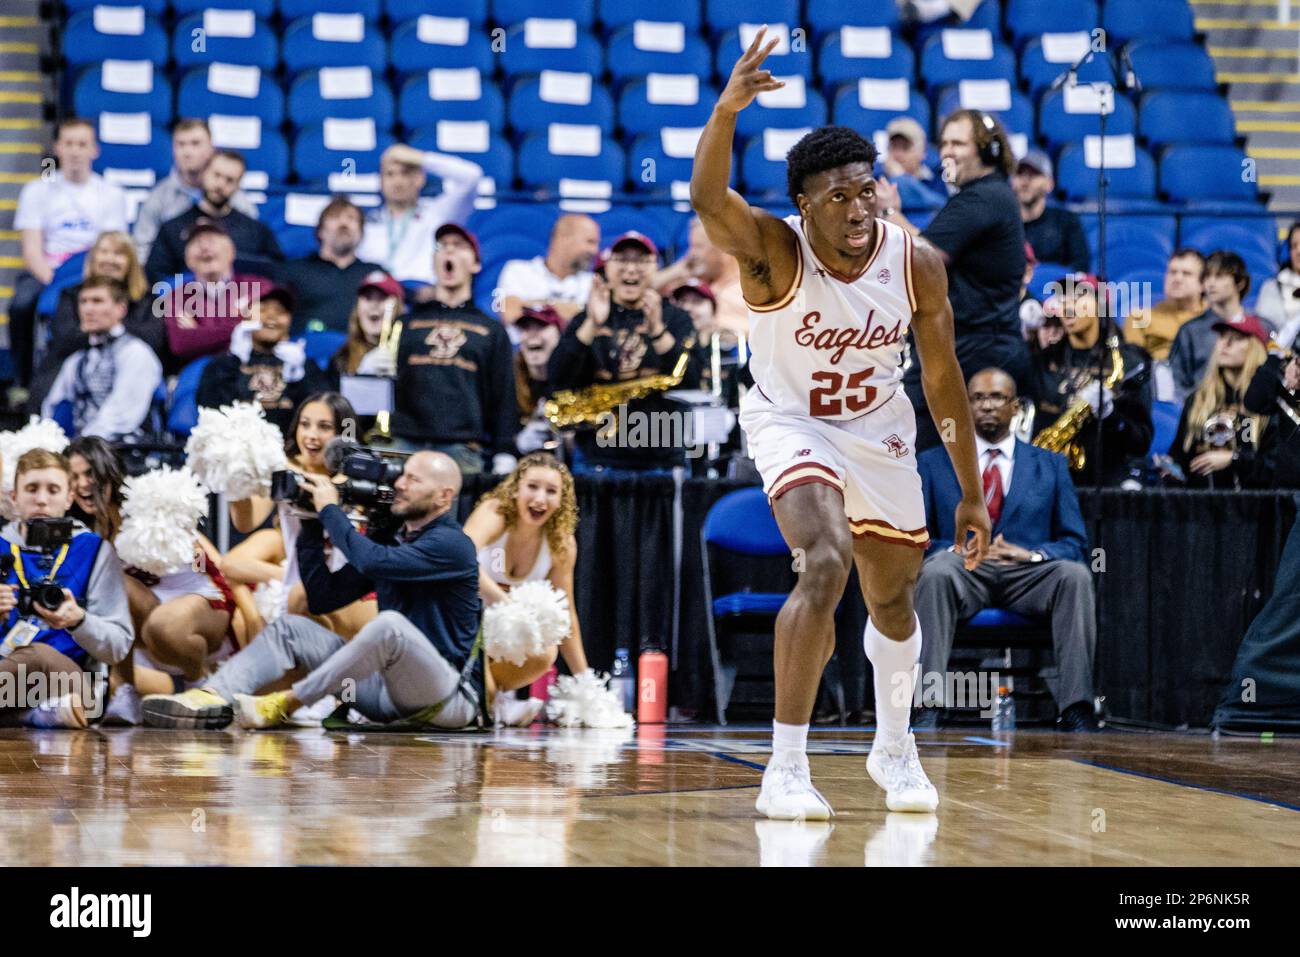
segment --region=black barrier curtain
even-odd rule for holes
[[[1100,508],[1101,532],[1093,546],[1102,611],[1097,657],[1097,687],[1113,717],[1167,727],[1207,727],[1247,627],[1270,595],[1285,538],[1295,518],[1296,504],[1291,493],[1157,490],[1131,491],[1081,492],[1080,500],[1090,537]],[[593,668],[609,670],[616,648],[628,648],[634,658],[648,646],[671,650],[673,481],[663,477],[576,480],[581,519],[575,585],[586,650]],[[708,717],[712,714],[713,681],[708,650],[699,533],[711,504],[744,483],[691,479],[682,486],[683,542],[679,640],[670,675],[670,700],[676,707]],[[866,613],[853,577],[837,618],[837,661],[849,711],[870,707],[869,672],[860,643]],[[495,483],[489,476],[468,479],[461,503],[462,521],[479,495]]]

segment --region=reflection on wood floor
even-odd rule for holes
[[[462,735],[339,735],[320,732],[0,731],[0,865],[345,864],[497,865],[1181,865],[1294,864],[1300,860],[1300,742],[1116,733],[1069,736],[1023,731],[1008,741],[954,731],[922,733],[918,740],[923,761],[942,798],[936,816],[889,814],[863,767],[872,734],[865,729],[815,729],[809,742],[814,780],[838,813],[829,826],[760,821],[752,808],[769,741],[766,729],[686,726],[618,731],[537,728]]]

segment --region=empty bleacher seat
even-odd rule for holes
[[[325,183],[332,174],[348,172],[361,175],[378,173],[380,154],[394,141],[388,131],[379,127],[370,119],[344,119],[328,118],[320,125],[303,129],[296,135],[293,146],[293,169],[301,181],[309,183]]]
[[[507,104],[507,117],[511,126],[521,134],[544,129],[553,123],[584,124],[598,125],[607,135],[614,131],[614,106],[608,90],[591,74],[546,70],[538,76],[520,80],[511,90]]]
[[[1100,135],[1102,102],[1097,90],[1091,86],[1082,85],[1075,87],[1066,87],[1045,93],[1040,101],[1038,119],[1038,134],[1052,148],[1069,143],[1078,143],[1085,135]],[[1131,101],[1123,94],[1112,90],[1110,96],[1112,109],[1105,117],[1106,135],[1132,135],[1136,130],[1136,112]]]
[[[832,107],[832,123],[848,126],[869,137],[877,130],[884,130],[890,119],[900,115],[910,116],[917,120],[925,130],[931,129],[931,111],[929,101],[905,79],[862,79],[856,84],[845,85],[835,96]]]
[[[667,220],[659,216],[659,208],[618,205],[595,217],[602,237],[615,237],[631,230],[640,232],[651,240],[660,251],[666,250],[672,242],[673,231]]]
[[[741,174],[746,190],[758,194],[774,194],[785,195],[787,191],[787,170],[786,157],[791,147],[810,130],[769,130],[750,138],[741,154]]]
[[[603,52],[600,42],[573,20],[531,17],[510,27],[505,35],[505,51],[501,58],[506,77],[540,73],[544,70],[584,72],[597,76],[603,73]]]
[[[152,122],[148,113],[131,114],[101,113],[98,117],[98,137],[100,154],[94,165],[95,170],[108,176],[108,170],[121,171],[110,178],[122,185],[151,186],[154,180],[166,176],[172,164],[172,156],[170,136],[166,129]],[[141,175],[131,176],[131,171],[136,171]]]
[[[1005,26],[1012,35],[1018,47],[1033,37],[1046,33],[1070,33],[1078,31],[1090,31],[1098,25],[1098,11],[1096,3],[1091,0],[1071,0],[1067,3],[1054,3],[1041,0],[1006,0]]]
[[[424,15],[439,17],[464,18],[477,27],[482,27],[488,19],[488,0],[384,0],[385,10],[389,18],[394,24],[415,19]]]
[[[321,123],[327,117],[350,118],[372,118],[378,127],[387,128],[393,125],[396,113],[393,96],[382,74],[376,74],[367,67],[328,67],[299,76],[290,86],[288,98],[288,119],[294,126],[303,127]]]
[[[670,196],[677,201],[688,198],[694,152],[702,127],[678,128],[666,127],[659,130],[638,136],[629,149],[627,178],[635,191]]]
[[[712,72],[712,55],[708,44],[698,35],[679,22],[639,20],[616,31],[607,40],[608,62],[612,81],[616,84],[655,73],[708,77]]]
[[[754,102],[737,116],[736,136],[747,137],[761,133],[764,129],[784,129],[825,126],[827,119],[827,109],[825,101],[821,94],[807,84],[802,76],[786,77],[785,86],[781,89],[760,93]]]
[[[1132,137],[1115,137],[1107,145],[1107,161],[1108,195],[1109,199],[1149,200],[1155,198],[1156,178],[1155,163],[1147,152],[1134,144]],[[1096,199],[1098,189],[1099,137],[1089,136],[1082,144],[1070,143],[1062,148],[1057,161],[1056,179],[1058,187],[1069,200]]]
[[[1194,34],[1194,20],[1188,0],[1111,0],[1104,5],[1102,25],[1107,34],[1108,44],[1115,46],[1134,39],[1173,41],[1190,41]]]
[[[248,173],[246,177],[250,183],[260,183],[262,188],[281,183],[288,177],[290,166],[289,150],[286,142],[276,126],[262,122],[258,117],[213,114],[208,117],[214,147],[238,150],[246,160]]]
[[[102,112],[116,112],[123,113],[148,112],[154,123],[162,125],[170,124],[173,114],[174,95],[170,80],[149,61],[106,60],[101,65],[88,68],[78,78],[74,88],[73,104],[76,115],[95,116]]]
[[[763,69],[770,71],[773,77],[779,78],[798,74],[808,80],[812,79],[812,58],[807,51],[797,53],[792,45],[791,27],[783,23],[773,23],[768,26],[767,38],[777,36],[781,41],[763,63]],[[724,85],[735,64],[747,48],[758,28],[750,23],[737,30],[730,30],[719,38],[715,56],[716,71]]]
[[[177,98],[177,115],[184,117],[206,117],[213,114],[258,116],[265,127],[277,127],[283,122],[285,114],[285,98],[273,75],[265,73],[258,67],[216,63],[188,71],[181,80]]]
[[[1217,81],[1213,59],[1205,49],[1195,43],[1171,43],[1163,41],[1139,41],[1128,45],[1127,50],[1137,78],[1144,90],[1166,89],[1170,88],[1210,90],[1217,90]]]
[[[1202,198],[1218,200],[1251,201],[1257,199],[1257,184],[1242,174],[1247,168],[1247,160],[1242,151],[1234,146],[1175,145],[1168,148],[1161,157],[1159,167],[1160,190],[1172,201],[1179,202]]]
[[[819,74],[824,89],[829,93],[840,84],[855,81],[860,78],[903,78],[911,82],[915,75],[915,56],[910,46],[886,27],[846,26],[825,36],[820,43]]]
[[[1216,93],[1189,91],[1163,90],[1143,95],[1138,110],[1138,128],[1141,135],[1153,147],[1179,143],[1232,144],[1235,136],[1235,125],[1232,111],[1227,101]]]
[[[280,14],[284,21],[288,22],[319,13],[332,14],[359,14],[368,21],[378,21],[381,12],[379,0],[278,0]]]
[[[423,74],[432,68],[451,69],[476,68],[488,79],[493,74],[496,58],[487,35],[467,17],[425,15],[412,21],[401,24],[392,32],[390,55],[395,70],[402,75]]]
[[[179,21],[172,34],[172,54],[177,67],[182,70],[218,63],[257,67],[264,71],[274,71],[279,64],[279,44],[276,35],[264,20],[259,19],[246,10],[221,10],[213,9],[190,15]],[[195,37],[203,36],[203,44],[196,44]]]
[[[625,171],[625,154],[611,136],[603,135],[600,127],[593,125],[552,124],[548,129],[530,134],[521,141],[518,159],[518,176],[525,187],[557,187],[562,179],[595,183],[610,183],[615,190],[621,190]]]
[[[716,36],[737,29],[743,24],[763,25],[786,24],[797,25],[801,22],[799,0],[704,0],[705,14],[705,24],[709,32]]]
[[[257,17],[268,20],[275,12],[275,0],[170,0],[170,8],[180,17],[185,17],[195,13],[200,13],[206,9],[249,10]]]
[[[402,85],[398,101],[398,120],[407,130],[431,125],[441,120],[466,121],[486,121],[493,130],[503,129],[505,122],[505,105],[499,87],[474,67],[452,68],[434,68],[424,74],[412,76]]]
[[[92,10],[98,6],[139,7],[149,16],[161,17],[166,13],[168,5],[167,0],[64,0],[63,5],[69,14]]]
[[[558,208],[550,204],[530,203],[503,203],[492,209],[475,211],[470,217],[466,225],[479,239],[481,244],[487,247],[489,239],[513,234],[548,237],[559,213]]]
[[[1106,240],[1108,261],[1112,268],[1123,260],[1116,255],[1117,251],[1127,248],[1142,248],[1150,251],[1150,256],[1144,257],[1149,261],[1152,256],[1158,258],[1162,269],[1175,247],[1175,237],[1177,230],[1177,221],[1174,216],[1134,215],[1112,216],[1108,216]],[[1096,262],[1099,249],[1099,228],[1096,213],[1085,213],[1080,215],[1092,258]]]
[[[1031,96],[1035,96],[1050,87],[1083,57],[1090,47],[1091,37],[1089,33],[1081,32],[1046,34],[1026,42],[1020,55],[1020,77],[1028,85]],[[1114,75],[1110,52],[1095,52],[1092,58],[1080,65],[1076,72],[1077,83],[1101,82],[1113,83]]]
[[[69,18],[63,38],[63,54],[71,67],[99,63],[108,59],[145,60],[161,67],[166,64],[168,56],[167,38],[157,17],[151,16],[141,7],[121,7],[97,6],[93,9],[77,13]]]
[[[627,136],[636,136],[654,133],[664,127],[702,127],[710,116],[719,91],[710,84],[702,82],[693,74],[677,75],[652,74],[646,78],[630,81],[624,87],[618,101],[618,121]]]
[[[592,28],[595,18],[595,0],[547,0],[543,5],[534,0],[492,0],[492,17],[497,24],[507,27],[537,16],[542,11],[547,17],[574,21],[581,28],[588,31]]]
[[[992,31],[973,29],[945,29],[928,39],[922,48],[920,60],[920,79],[927,88],[939,88],[967,79],[1005,79],[1014,81],[1016,74],[1016,60],[1011,49],[999,42]]]
[[[857,0],[852,4],[846,4],[839,0],[808,0],[805,18],[816,40],[836,32],[845,27],[884,27],[892,30],[900,24],[897,0]]]
[[[497,191],[506,191],[512,188],[515,175],[515,154],[508,140],[484,120],[463,121],[446,119],[414,131],[409,139],[411,145],[423,150],[446,153],[463,157],[480,165],[491,182],[488,186]]]
[[[363,66],[381,74],[387,66],[387,52],[382,32],[360,14],[318,13],[292,22],[285,30],[282,57],[286,71],[291,74],[327,67]]]
[[[974,109],[983,111],[996,117],[1009,133],[1032,134],[1034,127],[1034,112],[1032,104],[1006,80],[965,80],[940,91],[937,101],[937,116],[946,117],[958,109]]]
[[[690,32],[698,34],[701,24],[701,0],[657,0],[650,12],[637,0],[598,0],[598,17],[608,34],[629,26],[638,20],[649,20],[680,23]]]
[[[1274,223],[1271,217],[1208,217],[1186,216],[1183,221],[1181,231],[1181,243],[1207,254],[1220,249],[1227,249],[1237,253],[1246,261],[1248,270],[1253,275],[1273,275],[1277,264]]]

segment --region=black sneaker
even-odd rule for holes
[[[1076,702],[1068,707],[1059,715],[1056,731],[1064,733],[1097,733],[1099,728],[1091,707],[1087,702]]]
[[[141,706],[144,722],[147,727],[178,729],[220,729],[229,725],[234,719],[233,707],[213,692],[200,688],[194,688],[179,694],[167,695],[149,695],[142,698]]]

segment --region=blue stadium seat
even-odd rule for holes
[[[1040,262],[1032,271],[1029,287],[1030,292],[1044,302],[1052,295],[1053,290],[1049,287],[1058,282],[1071,271],[1065,264],[1046,262]]]
[[[1072,0],[1068,3],[1049,3],[1042,0],[1006,0],[1005,25],[1019,47],[1031,38],[1046,33],[1070,33],[1080,31],[1090,31],[1098,25],[1098,12],[1096,3],[1091,0]]]
[[[321,123],[326,117],[349,118],[373,118],[377,126],[386,129],[393,125],[395,118],[394,98],[383,74],[367,73],[367,67],[354,68],[327,68],[323,71],[314,71],[298,76],[290,86],[288,98],[288,118],[293,125],[300,128]],[[368,88],[369,94],[360,96],[355,94],[365,93]]]
[[[515,177],[515,152],[509,142],[500,132],[489,127],[482,131],[482,141],[472,144],[474,149],[453,131],[460,128],[460,123],[444,120],[435,124],[414,130],[409,137],[410,144],[420,149],[457,155],[476,163],[483,168],[485,176],[491,178],[498,192],[511,190]]]
[[[276,35],[264,20],[255,20],[252,34],[248,36],[230,36],[218,35],[205,27],[205,14],[200,12],[181,19],[172,33],[172,54],[178,69],[182,71],[215,63],[258,67],[267,72],[275,71],[280,60],[279,43]],[[194,50],[195,31],[204,31],[205,39],[203,49]]]
[[[1177,428],[1182,412],[1182,407],[1177,402],[1153,401],[1151,412],[1154,429],[1152,441],[1148,451],[1148,455],[1164,455],[1168,453],[1176,436]]]
[[[813,37],[818,40],[830,34],[838,33],[842,27],[886,27],[894,30],[900,24],[897,0],[858,0],[854,4],[846,5],[840,0],[808,0],[806,8],[805,21],[811,28]]]
[[[69,18],[63,37],[62,50],[69,66],[74,68],[99,63],[109,59],[146,60],[157,66],[165,65],[168,58],[167,37],[159,20],[146,14],[135,15],[130,13],[130,8],[121,8],[115,13],[103,13],[115,8],[101,7],[75,14]],[[123,17],[116,22],[108,22],[116,19],[118,13]]]
[[[84,276],[85,261],[87,252],[83,251],[70,256],[55,268],[51,282],[44,287],[37,300],[37,314],[41,316],[52,316],[56,311],[62,290],[80,282]]]
[[[716,36],[735,30],[743,23],[759,25],[785,23],[793,27],[801,23],[799,0],[705,0],[705,24],[710,34]]]
[[[625,170],[625,155],[620,146],[609,136],[600,136],[597,155],[573,155],[551,152],[551,145],[568,149],[576,148],[577,140],[571,129],[560,129],[552,126],[551,130],[528,134],[520,144],[518,158],[518,175],[524,188],[541,187],[554,187],[562,179],[610,182],[616,192],[622,189]]]
[[[197,391],[204,369],[214,356],[204,356],[192,361],[182,368],[177,378],[170,402],[167,421],[167,431],[180,438],[187,438],[198,421]]]
[[[1204,48],[1194,43],[1171,43],[1163,41],[1140,41],[1130,44],[1127,49],[1137,78],[1145,90],[1166,89],[1192,89],[1213,91],[1217,89],[1217,79],[1213,60]]]
[[[1178,145],[1169,147],[1161,157],[1159,167],[1160,190],[1172,201],[1179,202],[1208,197],[1220,200],[1250,201],[1258,198],[1256,183],[1246,180],[1242,175],[1247,158],[1236,146],[1194,146]]]
[[[889,56],[863,56],[845,54],[844,31],[832,31],[820,42],[819,73],[824,89],[829,93],[836,87],[845,82],[854,82],[861,77],[878,78],[904,78],[912,82],[915,76],[915,56],[911,48],[902,38],[895,34],[890,35]],[[849,33],[850,53],[854,52],[854,37]]]
[[[1184,244],[1207,254],[1220,249],[1227,249],[1237,253],[1246,261],[1249,272],[1253,275],[1270,274],[1276,271],[1277,261],[1275,244],[1271,242],[1267,230],[1271,229],[1271,220],[1244,221],[1249,225],[1242,225],[1242,219],[1198,219],[1189,217],[1192,223],[1191,229],[1185,222],[1183,228]]]
[[[673,144],[673,130],[665,129],[657,132],[646,133],[636,138],[629,148],[627,177],[635,191],[656,195],[671,195],[674,183],[689,184],[693,162],[693,151]],[[644,173],[646,161],[653,161],[654,177],[647,177]],[[678,192],[684,192],[684,187],[678,186]],[[692,137],[683,137],[688,143]]]
[[[824,99],[818,91],[805,84],[801,77],[791,77],[783,89],[762,94],[737,117],[736,136],[747,137],[760,134],[766,129],[786,129],[823,126],[827,121],[827,107]]]
[[[635,78],[642,78],[652,73],[685,75],[690,74],[706,78],[712,74],[712,53],[701,36],[679,26],[666,28],[677,36],[655,36],[651,30],[642,31],[637,26],[628,26],[614,32],[607,41],[608,61],[612,82],[617,85]]]
[[[1032,136],[1034,129],[1034,110],[1031,101],[1014,88],[1014,84],[1009,84],[1005,92],[1009,106],[1003,109],[989,109],[985,111],[998,119],[1009,133],[1023,133]],[[981,108],[982,101],[975,98],[987,92],[988,88],[981,85],[1004,83],[1008,81],[966,81],[942,89],[937,97],[936,116],[945,117],[960,108]]]
[[[152,121],[159,125],[169,125],[173,116],[174,94],[171,83],[167,76],[147,61],[139,61],[134,64],[125,64],[121,67],[109,63],[89,68],[78,77],[73,91],[73,104],[76,115],[89,117],[104,112],[130,113],[149,112]]]
[[[1139,134],[1154,148],[1175,143],[1233,144],[1235,136],[1235,123],[1233,113],[1227,101],[1216,93],[1188,91],[1163,90],[1143,95],[1139,106],[1138,117]]]
[[[797,140],[799,131],[769,130],[748,140],[741,153],[740,172],[746,191],[758,194],[785,195],[787,191],[787,167],[785,158],[789,148]]]
[[[293,74],[324,67],[364,66],[381,75],[387,65],[387,51],[382,33],[373,23],[361,22],[361,40],[319,39],[316,33],[323,31],[325,23],[332,23],[333,14],[318,14],[293,21],[285,30],[282,57],[286,72]]]
[[[376,126],[374,130],[374,145],[368,148],[363,138],[355,139],[350,147],[343,145],[352,135],[352,124],[363,124],[365,120],[340,120],[300,130],[294,138],[293,149],[293,171],[305,183],[325,183],[330,175],[350,170],[359,175],[378,173],[380,154],[394,141],[388,130]],[[327,147],[325,138],[327,127],[339,129],[342,139],[335,140]]]
[[[1100,134],[1101,119],[1098,113],[1078,112],[1072,113],[1067,110],[1067,96],[1071,95],[1065,88],[1045,93],[1039,103],[1038,134],[1053,149],[1064,144],[1080,142],[1084,136]],[[1136,112],[1131,101],[1123,93],[1115,92],[1113,96],[1114,109],[1106,118],[1106,132],[1107,136],[1130,135],[1136,133]],[[1087,88],[1081,88],[1072,95],[1081,96],[1087,94]]]
[[[1032,38],[1024,45],[1020,58],[1020,77],[1028,85],[1030,94],[1035,97],[1050,86],[1077,61],[1078,56],[1070,56],[1068,60],[1059,59],[1048,60],[1040,38]],[[1078,83],[1113,82],[1114,75],[1111,63],[1111,53],[1095,53],[1092,59],[1084,63],[1076,72]],[[1088,42],[1086,33],[1084,42]]]
[[[346,332],[334,330],[322,330],[313,332],[308,332],[304,335],[306,356],[320,367],[325,368],[332,356],[341,348],[347,337]]]
[[[591,34],[578,25],[563,26],[573,21],[533,19],[508,28],[505,38],[505,52],[500,58],[507,78],[549,70],[583,72],[598,76],[603,73],[603,52],[600,42]],[[540,36],[553,29],[557,32],[555,36]]]
[[[254,174],[263,173],[268,184],[273,186],[287,181],[290,170],[290,150],[282,134],[276,128],[263,124],[260,143],[257,147],[236,147],[246,160],[248,172]]]
[[[926,41],[920,56],[920,76],[922,84],[928,89],[940,88],[964,79],[1006,79],[1014,82],[1016,75],[1016,64],[1014,52],[996,39],[996,34],[977,30],[943,30]],[[992,37],[991,47],[981,52],[989,53],[987,57],[951,56],[945,51],[945,44],[950,45],[953,53],[966,53],[957,49],[977,37]]]
[[[929,101],[904,80],[896,81],[898,95],[906,97],[906,107],[899,109],[892,102],[885,108],[876,108],[865,104],[879,103],[880,99],[874,95],[864,95],[864,89],[871,90],[870,84],[877,82],[884,83],[895,82],[866,80],[856,84],[846,84],[835,96],[832,106],[832,123],[848,126],[869,137],[877,130],[884,130],[890,119],[900,115],[912,116],[927,131],[931,129],[931,110]]]
[[[657,0],[652,11],[647,11],[644,5],[634,0],[598,0],[598,18],[602,23],[607,34],[631,25],[638,20],[651,20],[659,22],[674,22],[683,24],[689,33],[698,34],[701,26],[701,0]]]
[[[662,128],[686,128],[703,126],[710,115],[718,94],[717,89],[709,83],[701,83],[693,74],[667,78],[658,77],[651,79],[630,81],[624,87],[618,101],[618,118],[625,135],[632,136],[655,133]]]
[[[384,0],[385,11],[393,24],[416,19],[420,16],[425,15],[448,18],[466,18],[474,27],[482,27],[488,19],[488,0]]]
[[[665,220],[656,214],[657,210],[653,208],[624,205],[615,205],[609,210],[594,217],[599,225],[601,236],[608,240],[630,230],[634,230],[640,232],[654,242],[661,254],[668,248],[672,240],[671,230]]]
[[[179,17],[184,17],[210,9],[248,10],[253,12],[255,16],[264,20],[269,18],[275,13],[275,0],[170,0],[170,8]],[[163,7],[168,4],[163,2]]]
[[[318,13],[333,14],[360,14],[368,21],[373,22],[379,19],[381,12],[379,0],[278,0],[280,15],[286,23]]]
[[[1133,39],[1172,41],[1192,41],[1195,29],[1193,14],[1187,0],[1112,0],[1104,5],[1102,24],[1108,36],[1108,43],[1116,46]]]
[[[149,129],[150,140],[143,143],[129,143],[113,142],[106,138],[104,127],[106,114],[100,114],[100,124],[99,139],[100,155],[93,165],[95,170],[102,173],[107,169],[130,170],[152,170],[158,179],[166,177],[172,165],[171,139],[167,129],[153,124]]]
[[[256,66],[241,69],[258,70],[258,80],[252,96],[245,96],[213,91],[211,87],[215,85],[221,90],[222,69],[228,74],[229,68],[215,68],[207,66],[190,70],[181,79],[177,99],[177,115],[183,117],[206,117],[216,114],[236,116],[258,116],[266,127],[279,127],[285,118],[285,97],[273,75],[261,72]]]
[[[1154,198],[1156,193],[1156,166],[1150,155],[1139,147],[1135,147],[1134,167],[1124,168],[1108,168],[1108,199],[1148,200]],[[1072,143],[1062,148],[1057,161],[1056,180],[1059,188],[1069,200],[1095,199],[1097,194],[1098,170],[1087,166],[1084,145]]]
[[[1223,248],[1205,237],[1211,237],[1219,230],[1230,228],[1235,232],[1248,235],[1249,239],[1244,240],[1246,245],[1273,250],[1276,260],[1277,236],[1276,222],[1271,215],[1237,216],[1217,216],[1188,214],[1180,218],[1180,245],[1191,245],[1199,249]]]
[[[542,14],[550,18],[567,19],[575,21],[581,29],[590,31],[595,20],[595,0],[549,0],[544,4],[539,5],[537,0],[492,0],[492,17],[497,24],[508,27]]]
[[[800,75],[810,82],[813,76],[812,59],[808,52],[799,53],[792,51],[784,53],[776,52],[782,48],[778,46],[764,62],[763,68],[770,71],[775,78],[791,75]],[[716,73],[724,84],[735,64],[745,50],[739,31],[731,30],[719,37],[715,57]]]
[[[600,126],[604,133],[613,134],[615,124],[614,104],[607,89],[594,77],[588,74],[572,74],[549,71],[541,76],[521,79],[511,90],[507,103],[507,121],[520,135],[543,130],[553,123],[590,124]]]
[[[1122,248],[1144,247],[1160,258],[1160,269],[1164,266],[1175,247],[1175,236],[1177,229],[1177,221],[1174,216],[1126,215],[1118,216],[1112,215],[1108,218],[1106,235],[1108,264],[1112,267],[1124,261],[1116,252]],[[1099,245],[1099,233],[1096,213],[1082,213],[1080,217],[1093,261],[1096,262]]]
[[[424,75],[431,68],[452,69],[477,68],[487,80],[494,74],[496,58],[487,35],[467,18],[437,18],[427,15],[399,25],[391,35],[390,56],[395,70],[402,75]],[[443,27],[447,21],[459,23],[460,27]]]
[[[441,120],[464,121],[485,120],[493,130],[501,130],[505,123],[505,101],[498,86],[473,67],[460,70],[432,70],[425,74],[410,76],[401,87],[398,102],[398,121],[408,129],[432,125]],[[477,74],[477,97],[471,99],[475,83],[472,75],[466,84],[464,70]],[[432,98],[436,92],[439,98]]]
[[[148,16],[161,17],[166,13],[168,5],[167,0],[64,0],[63,6],[69,14],[92,10],[98,6],[140,7]]]
[[[491,209],[477,210],[471,215],[466,225],[478,238],[483,246],[487,247],[490,241],[497,237],[512,235],[522,235],[536,237],[544,242],[549,241],[550,232],[559,213],[558,207],[547,204],[521,203],[503,203]]]

